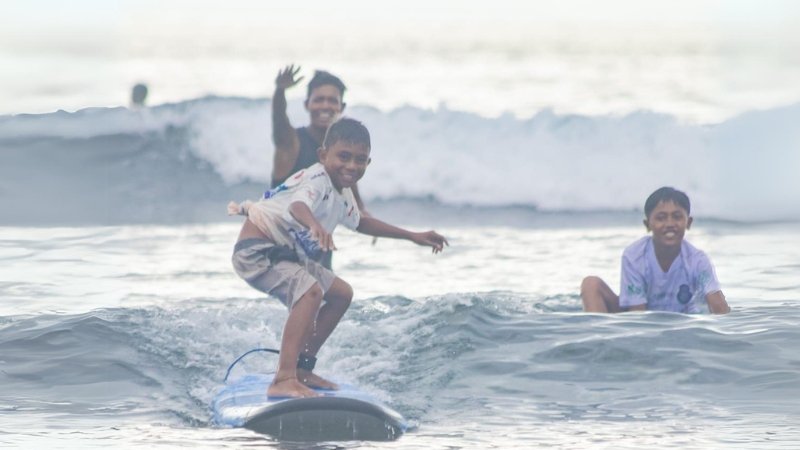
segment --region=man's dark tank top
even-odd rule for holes
[[[284,182],[289,176],[318,162],[319,160],[317,152],[320,145],[311,135],[307,127],[296,128],[296,130],[299,140],[299,151],[297,159],[293,167],[283,179],[273,179],[270,186],[273,188]]]

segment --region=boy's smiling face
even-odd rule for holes
[[[644,223],[648,230],[652,232],[654,243],[661,248],[680,246],[686,231],[691,227],[692,219],[685,209],[672,200],[666,200],[658,203]]]
[[[370,148],[363,144],[356,144],[345,141],[339,140],[328,147],[320,149],[320,160],[329,176],[335,189],[340,192],[345,188],[349,188],[356,184],[363,176],[367,167],[370,162]]]

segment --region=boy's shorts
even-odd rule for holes
[[[293,250],[287,247],[279,246],[268,240],[252,238],[240,241],[236,243],[232,257],[233,266],[237,274],[255,289],[277,298],[290,309],[314,284],[318,283],[324,293],[328,291],[336,277],[334,273],[311,260],[299,261]]]

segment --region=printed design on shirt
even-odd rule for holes
[[[297,244],[301,247],[304,252],[310,259],[315,260],[319,259],[322,253],[322,250],[317,240],[312,237],[310,231],[306,229],[296,230],[294,228],[290,228],[288,232],[293,238]]]
[[[688,303],[692,298],[693,296],[687,284],[680,285],[677,297],[678,302],[684,305]]]
[[[641,296],[644,294],[644,290],[640,287],[632,284],[629,284],[626,289],[627,289],[627,293],[632,296]]]
[[[710,280],[710,274],[706,271],[702,271],[698,274],[697,279],[697,285],[700,290],[704,290]]]
[[[279,193],[285,191],[298,184],[299,180],[301,180],[306,170],[301,170],[294,175],[283,183],[271,189],[264,192],[263,199],[269,199],[275,196]]]
[[[263,198],[265,199],[269,199],[281,192],[288,190],[288,186],[284,183],[279,185],[272,189],[265,191],[264,194]]]

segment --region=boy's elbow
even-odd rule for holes
[[[309,206],[300,201],[294,201],[288,206],[288,210],[291,215],[296,219],[304,215],[305,210],[306,211],[310,212]]]
[[[358,226],[356,227],[356,231],[360,233],[367,234],[369,234],[369,218],[365,217],[361,217],[359,220]]]

